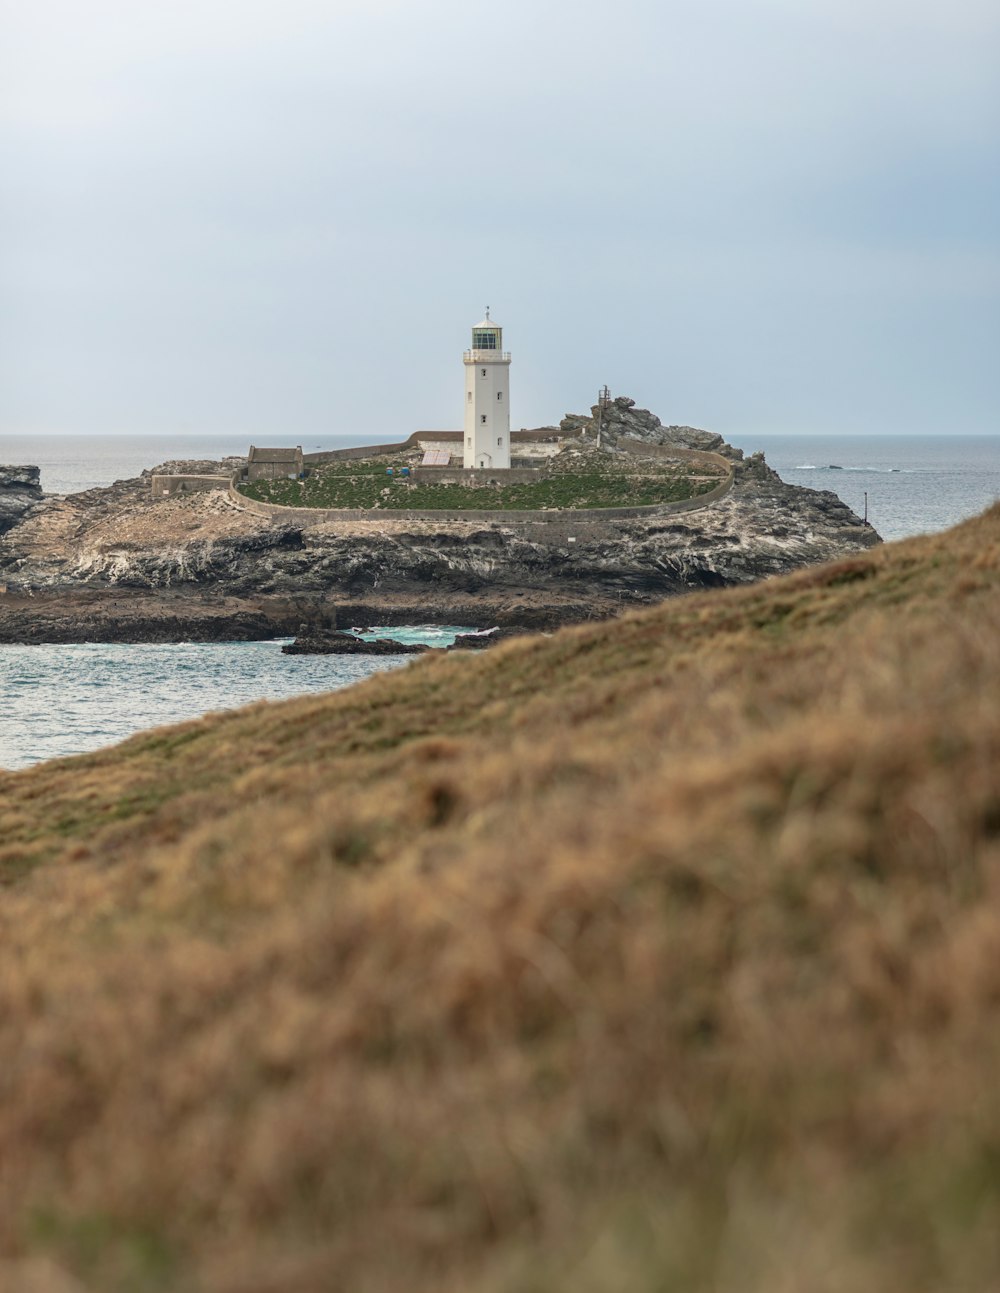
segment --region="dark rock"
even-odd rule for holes
[[[752,482],[765,483],[769,485],[782,484],[780,476],[766,462],[763,452],[758,451],[737,463],[735,468],[737,480],[743,483]]]
[[[281,646],[282,653],[289,654],[387,655],[412,655],[425,653],[432,648],[419,644],[404,644],[388,639],[363,640],[348,633],[338,631],[330,632],[317,631],[301,634],[291,643]]]
[[[502,628],[497,627],[487,631],[474,633],[457,635],[453,643],[447,650],[482,650],[514,637],[523,636],[532,632],[527,628],[518,626]]]
[[[11,465],[0,465],[0,489],[23,489],[33,491],[37,496],[41,496],[40,477],[40,468],[32,465],[15,466]]]
[[[43,494],[40,484],[40,469],[36,466],[0,466],[0,535],[13,528],[31,508],[42,500]]]

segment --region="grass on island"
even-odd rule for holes
[[[684,500],[710,491],[725,477],[708,466],[608,454],[598,451],[569,451],[548,460],[545,475],[536,482],[477,487],[431,483],[398,475],[400,468],[414,465],[415,459],[402,456],[325,464],[312,469],[304,480],[256,481],[240,485],[241,492],[253,499],[282,505],[322,508],[528,510],[552,508],[570,509],[639,506]]]
[[[681,598],[617,621],[505,644],[487,654],[430,658],[329,696],[271,704],[144,734],[112,750],[1,776],[0,824],[0,1287],[56,1293],[298,1293],[341,1288],[357,1293],[549,1293],[995,1290],[1000,1276],[1000,507],[948,534],[909,541],[745,589]]]

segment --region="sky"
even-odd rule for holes
[[[155,433],[389,437],[462,425],[463,351],[488,302],[511,353],[511,426],[540,426],[592,405],[603,383],[671,422],[737,433],[1000,433],[1000,7],[992,0],[577,0],[237,0],[0,0],[0,433]]]

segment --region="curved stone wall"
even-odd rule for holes
[[[161,473],[150,476],[150,489],[152,498],[158,498],[175,494],[198,491],[203,492],[224,488],[231,478],[225,475],[195,474],[179,474]]]

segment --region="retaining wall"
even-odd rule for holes
[[[391,443],[309,453],[303,454],[303,464],[308,465],[315,465],[328,462],[357,460],[379,455],[401,452],[415,447],[412,437],[404,441]]]
[[[624,447],[628,453],[635,457],[678,458],[687,460],[695,464],[699,463],[716,467],[723,466],[727,472],[732,472],[734,464],[732,460],[713,450],[693,449],[677,446],[652,443],[624,437],[619,442],[619,447]]]
[[[223,489],[230,485],[231,477],[219,475],[169,474],[152,474],[150,489],[152,498],[160,498],[178,493],[205,491]]]

